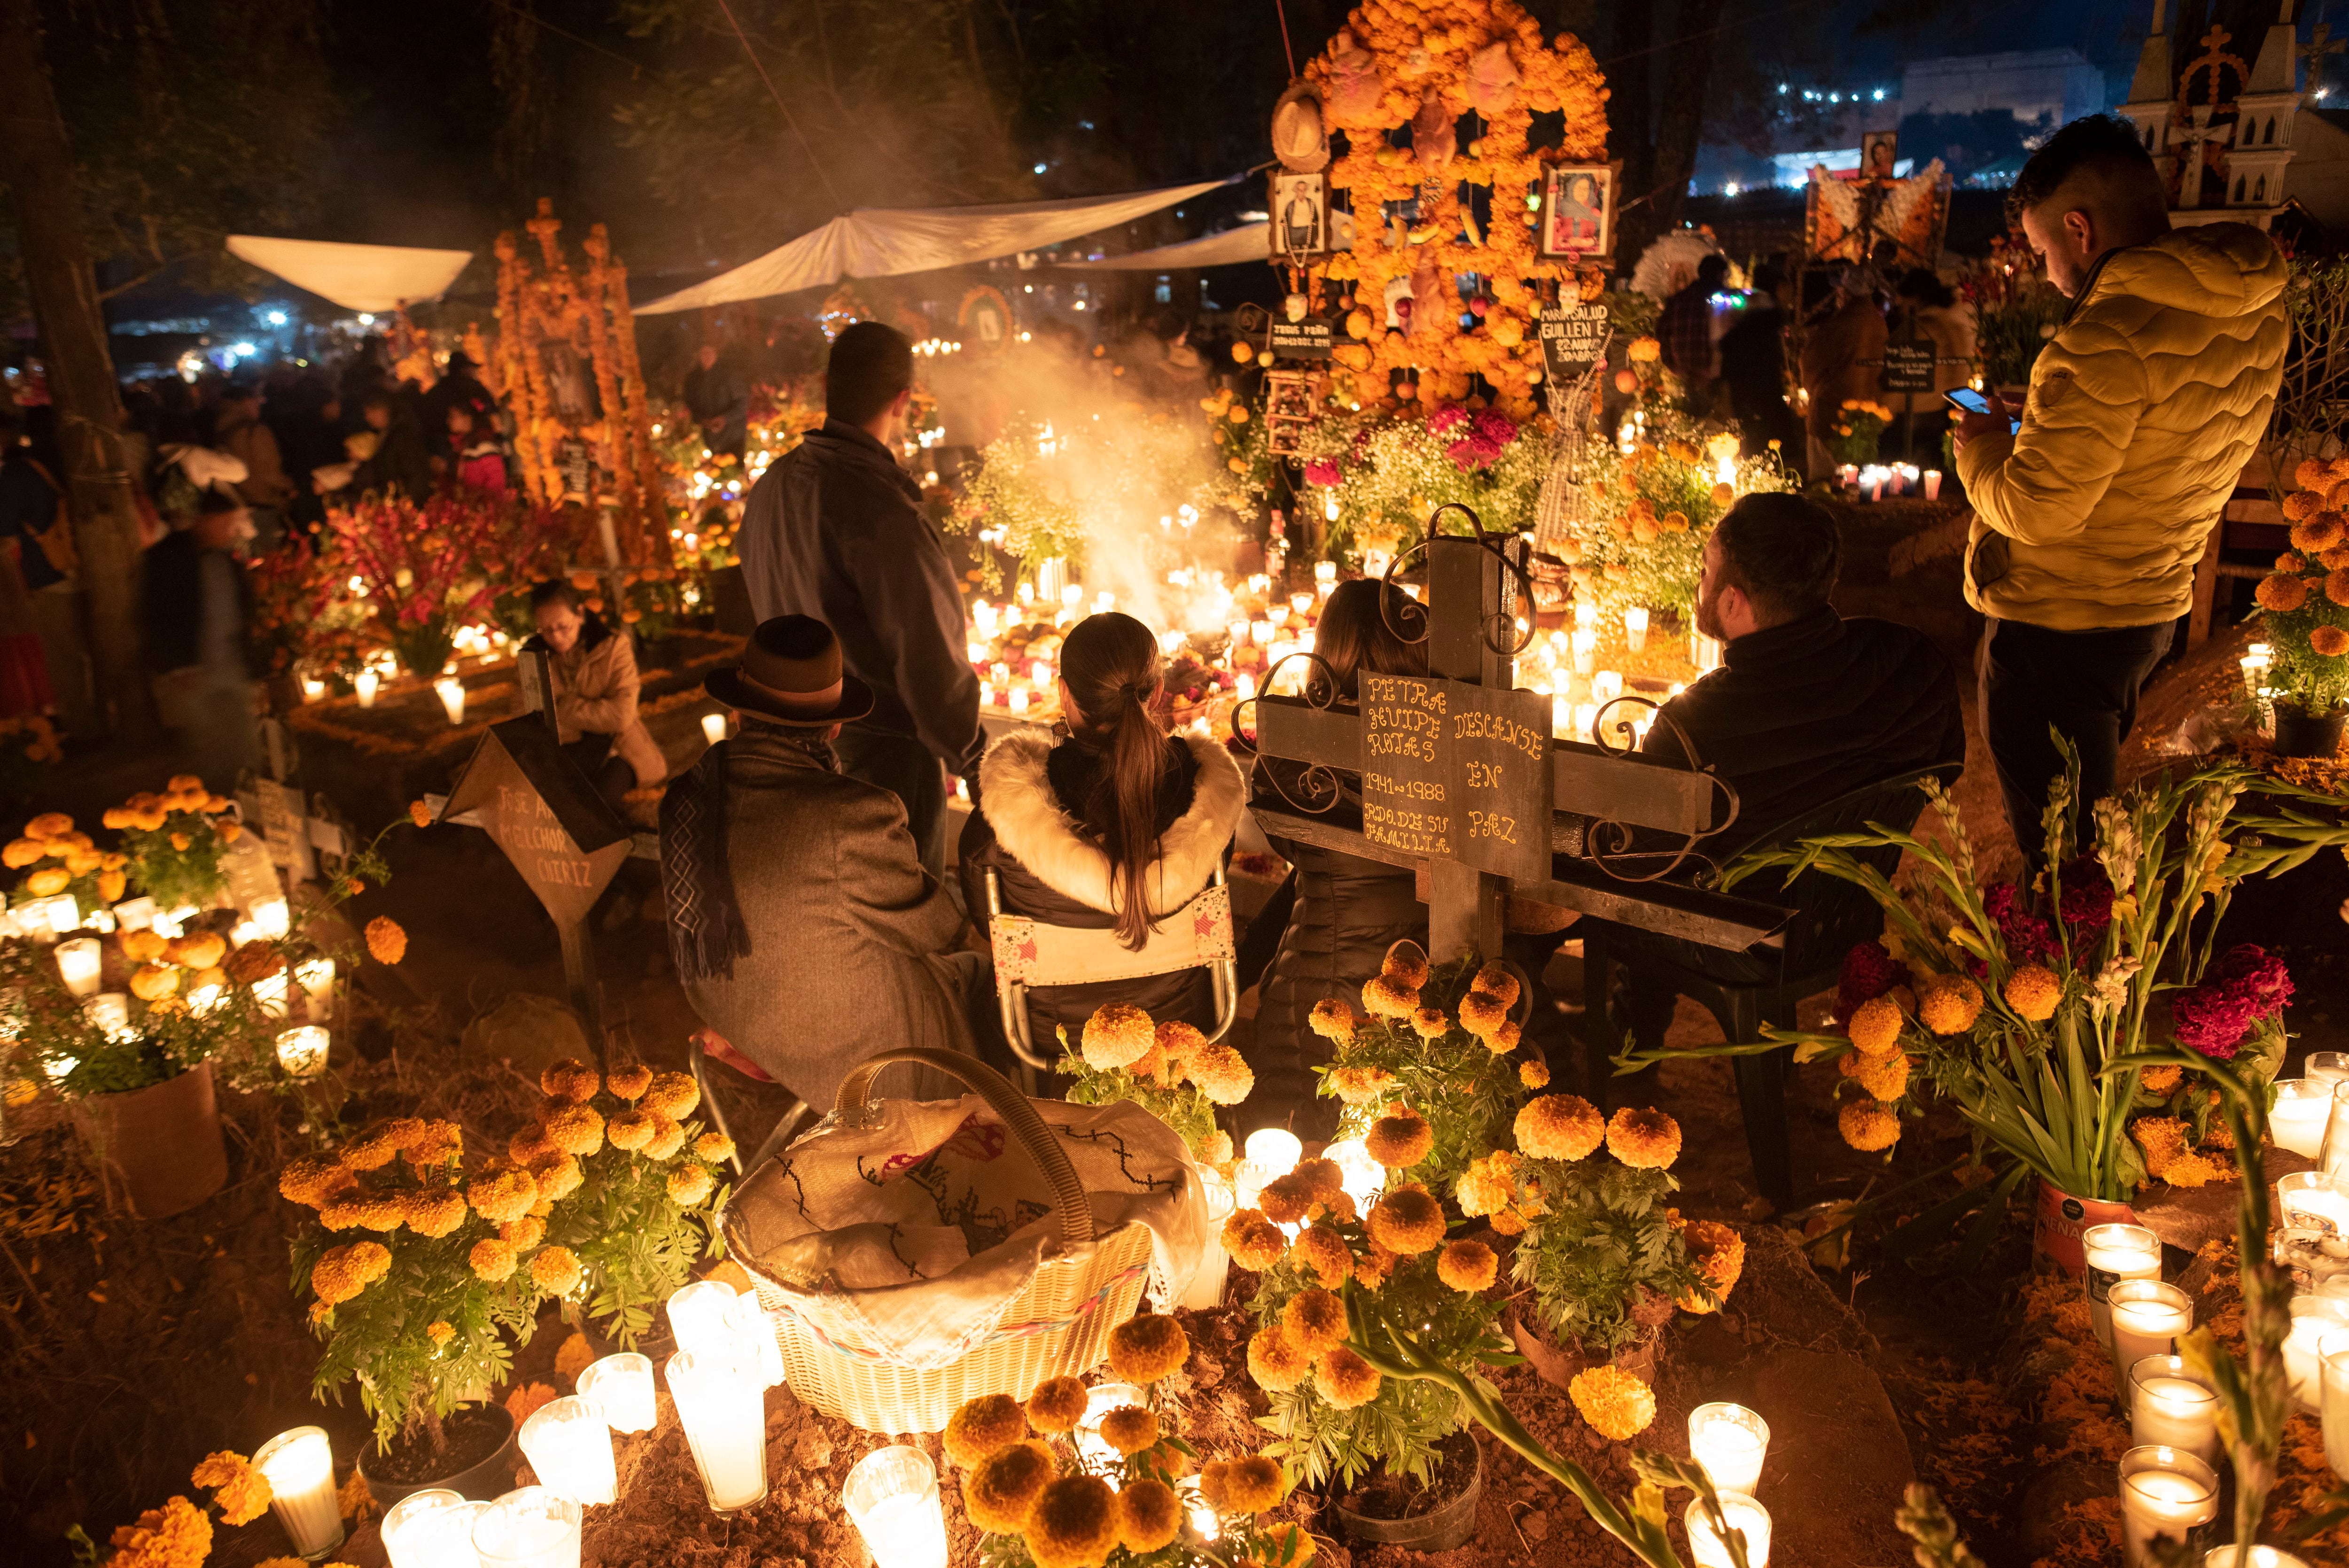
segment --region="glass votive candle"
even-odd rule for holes
[[[2319,1358],[2330,1349],[2349,1348],[2349,1337],[2335,1346],[2324,1343],[2336,1336],[2349,1335],[2349,1302],[2339,1298],[2305,1295],[2294,1297],[2290,1304],[2291,1325],[2282,1347],[2289,1391],[2301,1408],[2313,1413],[2320,1412],[2322,1395]]]
[[[1769,1442],[1769,1426],[1756,1412],[1733,1402],[1703,1404],[1692,1411],[1688,1418],[1691,1455],[1705,1470],[1718,1491],[1755,1495]]]
[[[82,1009],[89,1022],[110,1038],[119,1040],[130,1034],[129,999],[127,993],[103,993],[87,999]]]
[[[305,702],[318,702],[326,696],[326,684],[322,677],[304,676],[301,680],[301,687]]]
[[[281,1067],[291,1078],[306,1078],[324,1071],[326,1066],[330,1043],[329,1031],[319,1026],[305,1025],[283,1031],[276,1037],[276,1055]]]
[[[728,727],[728,717],[723,712],[702,715],[700,722],[708,745],[715,746],[727,738]]]
[[[2189,1369],[2181,1357],[2166,1355],[2143,1357],[2129,1367],[2128,1377],[2133,1443],[2141,1446],[2168,1446],[2191,1454],[2213,1465],[2218,1456],[2218,1396],[2208,1382]]]
[[[2327,1463],[2338,1478],[2349,1479],[2349,1334],[2325,1335],[2320,1342],[2319,1369],[2321,1425]]]
[[[739,1294],[725,1308],[725,1325],[737,1344],[754,1364],[764,1387],[777,1387],[786,1380],[780,1343],[773,1320],[754,1294]]]
[[[1292,1172],[1302,1155],[1303,1144],[1293,1133],[1280,1128],[1263,1128],[1247,1134],[1243,1146],[1244,1157],[1266,1172],[1266,1181]]]
[[[764,1468],[764,1391],[745,1373],[736,1359],[723,1352],[679,1351],[666,1362],[665,1376],[711,1511],[726,1514],[754,1506],[764,1500],[769,1490]]]
[[[326,1007],[332,1003],[336,963],[330,957],[320,956],[305,962],[296,966],[295,973],[295,981],[303,989],[315,1010]]]
[[[843,1501],[874,1563],[895,1568],[947,1568],[947,1546],[936,1466],[926,1454],[910,1446],[900,1445],[877,1449],[856,1463],[843,1486]]]
[[[480,1560],[471,1543],[472,1529],[479,1511],[490,1505],[472,1502],[452,1490],[435,1488],[411,1493],[392,1505],[383,1517],[379,1532],[392,1568],[479,1568]]]
[[[2310,1054],[2303,1064],[2303,1076],[2307,1078],[2335,1083],[2349,1081],[2349,1052],[2318,1052]]]
[[[610,1431],[597,1406],[575,1394],[554,1398],[533,1414],[521,1428],[517,1439],[542,1483],[591,1506],[613,1503],[616,1494],[616,1473]]]
[[[208,1016],[223,1004],[226,995],[224,988],[220,984],[211,984],[196,987],[188,992],[185,998],[191,1012],[198,1016]]]
[[[1118,1450],[1100,1436],[1100,1427],[1107,1415],[1116,1409],[1144,1405],[1147,1398],[1141,1387],[1128,1382],[1100,1383],[1088,1390],[1087,1408],[1071,1435],[1079,1457],[1088,1470],[1097,1473],[1106,1469],[1113,1470],[1122,1460]]]
[[[666,1304],[673,1337],[680,1350],[698,1353],[714,1357],[730,1356],[733,1348],[733,1336],[726,1314],[739,1294],[723,1282],[705,1279],[688,1284],[672,1294]]]
[[[1727,1529],[1743,1534],[1747,1568],[1768,1568],[1772,1522],[1765,1509],[1750,1495],[1715,1491]],[[1701,1496],[1689,1505],[1684,1516],[1693,1565],[1697,1568],[1732,1568],[1734,1562],[1729,1544],[1714,1528]]]
[[[473,1527],[473,1546],[482,1568],[579,1568],[585,1509],[579,1501],[554,1488],[543,1485],[523,1488],[504,1494],[480,1511]]]
[[[95,937],[78,937],[57,943],[55,954],[60,977],[68,991],[77,997],[86,997],[97,994],[101,979],[102,953],[99,942]]]
[[[359,706],[363,708],[370,708],[374,706],[379,683],[379,677],[374,669],[362,669],[353,678],[353,686]]]
[[[2333,1097],[2324,1136],[2319,1153],[2319,1171],[2330,1177],[2349,1178],[2349,1078],[2332,1082]]]
[[[264,1014],[281,1016],[286,1014],[287,975],[282,970],[254,982],[252,988],[255,997]]]
[[[1229,1257],[1218,1240],[1224,1224],[1237,1209],[1236,1189],[1211,1171],[1202,1171],[1201,1175],[1206,1202],[1207,1222],[1206,1237],[1191,1277],[1182,1291],[1177,1305],[1195,1310],[1210,1310],[1219,1305],[1227,1277]]]
[[[2123,1516],[2125,1568],[2137,1568],[2147,1560],[2148,1544],[2161,1538],[2190,1542],[2193,1532],[2217,1516],[2218,1478],[2210,1466],[2190,1453],[2171,1447],[2148,1445],[2130,1449],[2119,1462],[2120,1495]]]
[[[290,933],[290,908],[285,897],[275,897],[263,900],[253,904],[248,911],[248,917],[259,929],[264,937],[272,940],[282,940]]]
[[[1630,606],[1622,611],[1628,650],[1633,653],[1643,652],[1649,628],[1650,614],[1647,608],[1640,606]]]
[[[2172,1355],[2175,1338],[2192,1328],[2192,1300],[2183,1290],[2157,1280],[2129,1280],[2112,1285],[2108,1297],[2114,1348],[2119,1368],[2129,1368],[2148,1356]]]
[[[2243,1548],[2230,1543],[2211,1549],[2202,1560],[2203,1568],[2310,1568],[2302,1558],[2285,1553],[2274,1547],[2261,1544]]]
[[[1598,640],[1598,634],[1594,625],[1578,624],[1572,634],[1570,646],[1574,673],[1587,676],[1592,674],[1596,667],[1595,662]]]
[[[295,1429],[272,1438],[254,1453],[252,1464],[268,1479],[272,1491],[272,1511],[297,1556],[315,1558],[342,1543],[345,1536],[336,1490],[331,1446],[327,1433],[321,1428],[311,1426]]]
[[[602,1357],[583,1370],[577,1381],[578,1393],[595,1406],[606,1425],[616,1431],[636,1433],[651,1430],[657,1421],[652,1363],[647,1356],[624,1351]]]
[[[78,899],[67,892],[39,901],[34,907],[36,940],[48,940],[68,936],[82,928],[83,921]],[[37,927],[46,924],[47,933],[38,933]]]
[[[433,681],[433,688],[443,707],[449,722],[452,725],[462,724],[466,702],[466,691],[460,680],[453,676],[445,676]]]
[[[2269,1114],[2271,1137],[2276,1147],[2313,1159],[2319,1155],[2333,1104],[2333,1083],[2302,1078],[2275,1081],[2275,1101]]]
[[[2113,1346],[2107,1295],[2113,1284],[2130,1279],[2158,1279],[2161,1273],[2161,1243],[2152,1231],[2131,1223],[2107,1223],[2087,1227],[2081,1234],[2085,1261],[2084,1283],[2093,1324],[2100,1343],[2109,1349]]]
[[[2310,1235],[2349,1235],[2349,1183],[2320,1171],[2297,1171],[2276,1181],[2277,1222],[2284,1232]]]

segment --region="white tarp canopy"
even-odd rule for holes
[[[638,315],[664,314],[759,299],[858,278],[900,275],[995,259],[1066,241],[1159,211],[1228,183],[1216,181],[1113,196],[924,210],[860,209],[712,279],[636,307]]]
[[[1063,268],[1074,270],[1130,271],[1172,270],[1269,261],[1269,221],[1259,221],[1194,239],[1126,254],[1057,263]],[[1336,249],[1349,250],[1352,243],[1352,220],[1350,214],[1341,211],[1335,214]]]
[[[229,253],[274,275],[352,311],[385,314],[402,305],[438,298],[451,285],[471,259],[471,252],[310,241],[233,234],[225,242]]]

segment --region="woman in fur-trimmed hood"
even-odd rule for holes
[[[1238,767],[1219,744],[1205,738],[1171,738],[1156,714],[1164,679],[1157,641],[1146,626],[1124,614],[1090,616],[1071,631],[1062,647],[1060,695],[1068,739],[1019,732],[995,742],[979,766],[979,800],[964,830],[957,853],[968,908],[983,927],[988,918],[985,872],[998,873],[1002,913],[1056,925],[1104,931],[1127,950],[1141,947],[1155,922],[1196,898],[1220,863],[1244,806],[1246,789]],[[1206,970],[1195,968],[1164,975],[1028,991],[1030,1037],[1040,1056],[1057,1056],[1056,1028],[1066,1027],[1072,1047],[1092,1013],[1111,1003],[1140,1006],[1158,1021],[1180,1020],[1212,1030],[1215,1009]]]

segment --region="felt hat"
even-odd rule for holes
[[[812,617],[789,614],[762,622],[747,643],[740,665],[712,673],[704,682],[709,695],[731,707],[766,720],[791,727],[819,727],[862,719],[873,709],[872,689],[844,671],[838,638],[827,624]]]

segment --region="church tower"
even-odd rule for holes
[[[2268,228],[2283,204],[2286,169],[2293,158],[2292,134],[2294,117],[2303,98],[2297,83],[2300,51],[2292,16],[2294,0],[2282,0],[2280,22],[2270,27],[2238,102],[2237,131],[2226,159],[2229,181],[2224,216]]]

